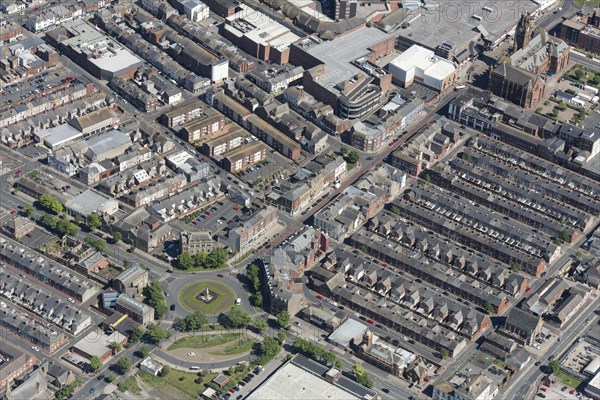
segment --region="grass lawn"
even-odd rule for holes
[[[236,298],[235,294],[231,288],[225,284],[210,280],[205,280],[192,283],[183,288],[179,294],[179,303],[190,312],[200,311],[207,315],[216,315],[228,311],[234,303]],[[207,288],[212,293],[216,294],[216,298],[209,303],[205,302],[196,297]]]
[[[506,364],[505,362],[499,359],[495,359],[497,360],[494,360],[494,364],[501,368],[505,368]]]
[[[117,385],[119,391],[123,392],[124,393],[128,391],[134,394],[139,395],[140,395],[142,391],[138,385],[137,381],[135,376],[131,376]]]
[[[197,373],[191,373],[180,371],[172,368],[167,377],[156,377],[144,371],[140,371],[138,374],[146,383],[152,386],[157,390],[164,394],[166,398],[189,399],[196,399],[205,389],[206,384],[216,377],[217,373],[210,373],[203,377],[201,383],[195,383],[199,376]]]
[[[225,333],[221,334],[212,334],[197,336],[184,337],[177,340],[171,345],[168,348],[168,350],[173,350],[181,348],[201,349],[213,347],[234,341],[240,338],[242,334],[240,333]]]
[[[216,352],[211,352],[208,354],[215,355],[235,355],[249,352],[257,341],[251,338],[247,337],[243,337],[231,346]]]
[[[578,6],[580,7],[584,5],[582,4],[587,4],[592,5],[595,7],[600,7],[600,0],[575,0],[574,3]]]
[[[561,382],[565,385],[575,389],[581,385],[582,381],[568,374],[561,369],[558,373],[554,374],[561,380]]]

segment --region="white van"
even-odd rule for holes
[[[241,298],[237,298],[235,303],[237,304],[235,305],[240,305],[241,303]]]

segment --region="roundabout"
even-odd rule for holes
[[[193,312],[199,311],[208,316],[216,315],[228,311],[233,305],[236,299],[233,289],[224,283],[211,280],[200,280],[186,285],[179,293],[178,298],[180,305],[188,311]]]

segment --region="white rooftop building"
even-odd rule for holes
[[[394,79],[405,87],[410,86],[415,80],[421,82],[427,86],[440,91],[447,89],[456,79],[456,68],[454,64],[446,59],[441,58],[435,55],[433,51],[417,45],[413,45],[397,57],[389,64],[388,69]]]

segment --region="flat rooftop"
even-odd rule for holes
[[[250,400],[313,400],[317,399],[340,400],[364,400],[373,398],[376,393],[345,377],[340,378],[334,385],[323,378],[329,368],[317,363],[302,356],[296,356],[272,375],[260,386],[245,399]]]
[[[507,33],[514,29],[521,14],[525,11],[535,11],[540,7],[533,0],[511,0],[498,3],[474,3],[469,0],[438,0],[434,2],[427,1],[428,10],[420,8],[410,13],[406,20],[411,22],[408,28],[397,30],[395,33],[410,41],[419,43],[426,47],[433,49],[445,42],[452,42],[458,51],[468,47],[471,41],[483,43],[481,38],[485,31],[492,42],[502,37]],[[492,12],[483,10],[484,5],[491,8]],[[483,27],[482,32],[477,26]],[[474,14],[480,18],[473,18]]]
[[[359,68],[351,64],[354,61],[371,53],[370,47],[389,38],[390,35],[376,28],[370,28],[364,27],[339,37],[331,41],[325,41],[312,37],[306,39],[297,43],[298,46],[308,53],[320,60],[326,65],[325,72],[319,79],[320,85],[335,84],[347,80],[359,73],[365,73]]]

